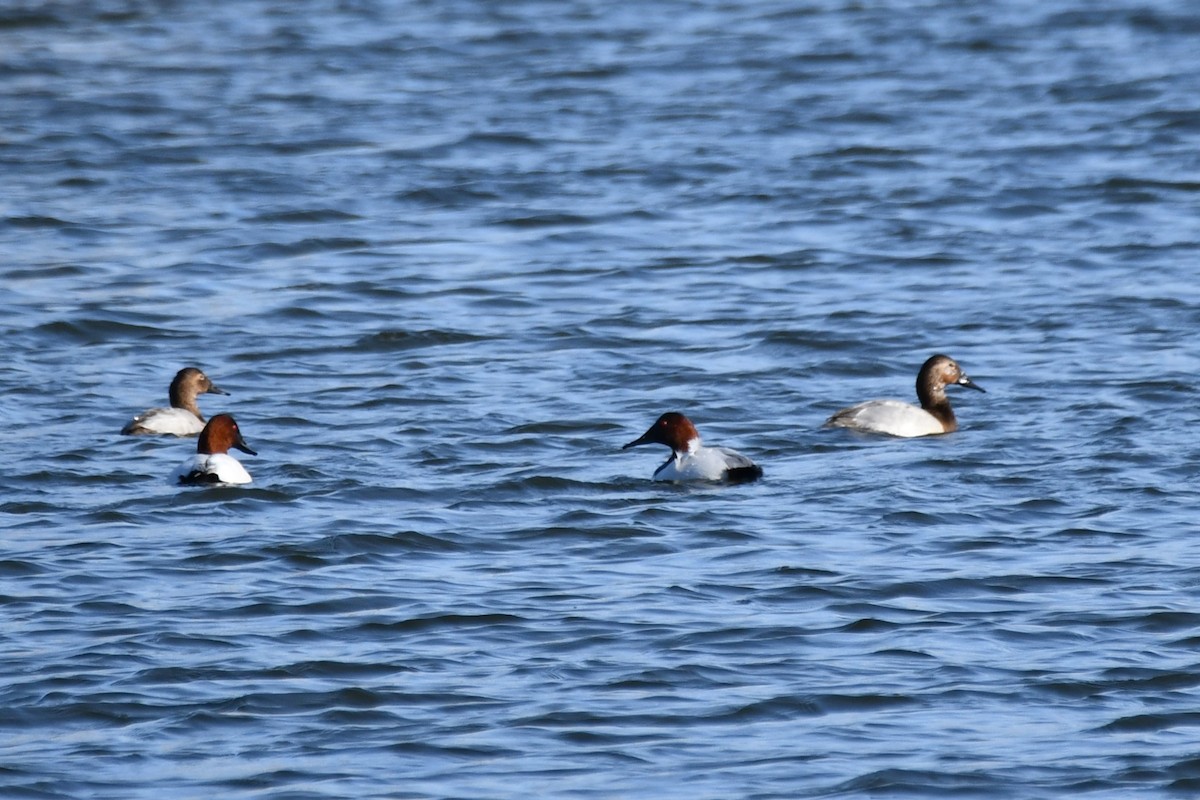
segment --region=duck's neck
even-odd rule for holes
[[[946,396],[942,393],[941,401],[928,405],[923,404],[924,409],[937,419],[942,425],[946,433],[954,432],[957,428],[957,423],[955,415]]]
[[[172,387],[170,393],[170,405],[175,408],[179,408],[190,412],[203,422],[204,420],[196,403],[195,397],[185,393],[178,389]]]
[[[939,384],[930,385],[926,380],[918,380],[916,388],[921,407],[942,423],[945,432],[954,432],[957,428],[957,422],[944,388]],[[924,378],[924,373],[919,377]]]
[[[932,413],[934,407],[942,405],[948,406],[948,401],[944,386],[923,379],[926,375],[922,374],[916,384],[916,392],[922,408]]]

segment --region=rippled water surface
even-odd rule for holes
[[[0,298],[5,356],[0,372],[0,709],[0,794],[7,798],[403,798],[1190,797],[1200,793],[1200,506],[1196,329],[1200,320],[1200,13],[1192,2],[660,2],[330,2],[205,4],[95,0],[0,7]],[[118,436],[131,414],[164,401],[172,374],[199,365],[231,395],[201,397],[205,413],[234,412],[257,457],[238,455],[255,478],[248,488],[178,489],[165,479],[196,442]],[[911,398],[916,367],[935,351],[953,354],[988,394],[951,390],[962,429],[946,437],[900,441],[820,428],[835,409],[876,396]],[[654,484],[663,448],[620,449],[663,411],[684,410],[710,442],[736,447],[764,465],[765,479],[745,486]]]

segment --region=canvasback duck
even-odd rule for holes
[[[826,421],[826,426],[843,427],[865,432],[886,434],[899,437],[916,437],[949,433],[957,430],[957,422],[945,391],[948,385],[954,384],[975,389],[981,392],[986,391],[973,382],[953,359],[946,355],[936,354],[924,363],[917,376],[916,389],[920,407],[897,400],[874,400],[840,410]]]
[[[192,436],[200,433],[204,428],[204,419],[196,403],[196,397],[203,393],[229,395],[226,391],[219,388],[199,369],[188,366],[177,373],[171,383],[169,391],[170,407],[150,409],[134,417],[120,432],[124,435],[157,435]]]
[[[245,443],[235,419],[229,414],[217,414],[206,424],[199,437],[196,454],[177,468],[172,477],[180,484],[189,485],[236,484],[249,484],[252,480],[245,468],[233,457],[228,454],[229,448],[235,448],[252,455],[258,454]]]
[[[666,445],[672,449],[672,455],[652,474],[655,481],[684,481],[695,480],[743,482],[752,481],[762,476],[763,470],[749,458],[729,448],[702,446],[699,434],[693,423],[683,413],[669,412],[663,414],[641,437],[625,445],[623,449],[651,443]]]

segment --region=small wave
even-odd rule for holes
[[[484,341],[489,337],[459,331],[430,329],[418,330],[403,330],[395,329],[382,331],[359,338],[356,342],[357,346],[369,352],[382,351],[405,351],[440,346],[469,344]]]

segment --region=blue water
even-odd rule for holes
[[[5,355],[0,372],[0,797],[9,798],[404,798],[1191,797],[1200,792],[1200,542],[1198,532],[1200,257],[1200,12],[1191,2],[683,2],[334,2],[193,4],[92,1],[0,6],[0,307]],[[118,436],[132,414],[165,401],[169,378],[185,365],[201,366],[230,396],[201,396],[205,413],[234,412],[256,457],[237,454],[255,478],[246,488],[178,489],[166,479],[195,441]],[[833,410],[874,396],[912,399],[915,370],[933,352],[951,353],[988,394],[951,390],[961,429],[948,437],[897,441],[820,428]],[[650,481],[663,448],[620,449],[667,409],[687,412],[708,442],[735,447],[764,465],[765,479],[746,486],[673,486]]]

